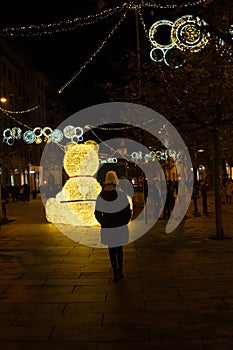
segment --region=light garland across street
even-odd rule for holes
[[[63,131],[59,129],[53,129],[47,126],[43,128],[39,127],[35,127],[34,129],[23,132],[21,128],[17,127],[10,128],[6,128],[3,132],[3,142],[7,143],[10,147],[13,145],[15,140],[19,140],[22,139],[25,143],[30,144],[34,143],[39,144],[43,142],[50,142],[59,143],[64,137],[75,143],[83,141],[83,135],[84,131],[83,128],[70,125],[64,128]]]

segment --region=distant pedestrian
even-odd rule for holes
[[[25,183],[23,186],[23,201],[26,202],[26,201],[29,202],[30,200],[30,189],[29,185]]]
[[[202,201],[203,211],[204,214],[208,214],[207,201],[208,184],[207,179],[205,179],[205,180],[201,185],[201,189],[200,187],[202,197]]]
[[[110,260],[114,276],[114,282],[117,282],[119,279],[124,278],[123,271],[123,249],[122,245],[128,243],[129,235],[127,223],[130,221],[131,215],[130,203],[125,193],[121,190],[117,190],[116,186],[117,186],[119,180],[115,171],[108,171],[105,178],[104,185],[101,192],[97,198],[95,212],[95,216],[101,227],[101,243],[108,246]]]
[[[19,200],[22,202],[26,201],[24,199],[24,190],[23,185],[20,185],[19,190]]]
[[[222,204],[226,204],[226,189],[224,183],[222,183],[221,186],[221,200]]]
[[[1,196],[2,208],[3,216],[6,220],[7,216],[6,209],[6,205],[8,201],[8,194],[6,189],[2,184],[1,186]]]
[[[166,199],[164,207],[163,215],[163,219],[169,219],[172,211],[174,207],[175,203],[174,188],[172,180],[168,180],[167,183],[167,190]]]
[[[194,184],[192,197],[193,201],[194,208],[193,212],[194,214],[198,214],[199,210],[198,212],[198,206],[197,202],[199,197],[199,193],[200,187],[198,182],[197,182]]]
[[[226,202],[227,204],[231,204],[232,202],[233,185],[233,183],[231,179],[232,178],[228,178],[225,185],[226,197]]]

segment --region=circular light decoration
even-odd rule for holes
[[[79,127],[77,127],[75,128],[76,134],[76,135],[79,139],[80,138],[83,136],[83,128]]]
[[[66,138],[71,139],[71,138],[76,136],[76,128],[74,127],[75,126],[69,125],[65,127],[63,131],[64,135]]]
[[[153,48],[150,53],[150,56],[153,61],[157,62],[161,62],[163,61],[167,50],[164,50],[160,48]]]
[[[4,130],[3,133],[3,137],[7,139],[7,138],[12,137],[12,130],[9,128],[8,128]]]
[[[34,133],[36,137],[41,137],[42,135],[42,128],[40,127],[35,127],[33,131],[33,133]]]
[[[49,143],[51,141],[49,136],[47,137],[46,135],[44,138],[44,142],[47,143]]]
[[[62,131],[58,129],[54,129],[51,134],[50,137],[50,139],[51,141],[56,143],[61,141],[63,139],[63,135]]]
[[[171,39],[172,38],[171,33],[173,25],[173,22],[168,20],[161,20],[156,22],[150,27],[149,32],[149,37],[151,42],[153,46],[159,49],[168,49],[172,48],[175,44]],[[164,43],[160,43],[161,37],[163,37]],[[168,38],[164,39],[164,33],[166,34],[167,32],[167,37]],[[161,34],[160,36],[160,32],[161,30]]]
[[[190,15],[186,15],[179,18],[175,21],[172,27],[171,34],[171,38],[175,45],[181,49],[182,51],[189,50],[192,52],[197,52],[206,46],[209,40],[208,39],[210,35],[209,33],[204,33],[203,29],[205,22],[198,17],[194,18]]]
[[[9,137],[5,137],[3,138],[3,142],[7,143],[9,146],[12,146],[14,142],[14,140],[10,135]]]
[[[181,52],[177,47],[176,49],[175,47],[171,49],[166,51],[164,54],[164,63],[168,66],[172,68],[178,69],[178,68],[182,67],[186,60],[186,57],[183,55],[185,55],[183,51]]]
[[[44,127],[42,131],[43,135],[46,137],[50,137],[53,131],[52,128],[48,127]]]
[[[35,143],[37,144],[41,144],[42,142],[42,138],[40,137],[36,137]]]
[[[26,143],[31,144],[36,140],[36,136],[34,132],[35,131],[30,130],[26,130],[28,131],[24,132],[23,137],[23,139]]]
[[[17,127],[13,127],[12,130],[12,137],[15,139],[19,140],[22,136],[22,132],[21,128]]]

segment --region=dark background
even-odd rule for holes
[[[16,37],[2,37],[16,47],[15,53],[19,47],[28,53],[37,69],[43,72],[54,85],[56,89],[61,88],[87,61],[98,48],[122,15],[116,14],[94,24],[84,26],[68,32],[49,35],[44,35],[29,37],[22,36]],[[136,35],[135,12],[131,11],[123,22],[96,57],[86,67],[78,77],[59,95],[65,103],[71,113],[94,104],[102,103],[107,101],[99,85],[116,77],[114,67],[122,56],[130,50],[136,50]],[[124,1],[116,0],[107,0],[106,7],[101,8],[99,0],[53,1],[8,1],[1,5],[0,22],[2,28],[33,24],[50,23],[77,17],[82,17],[100,12],[106,9],[120,5]],[[164,18],[177,18],[177,9],[157,9],[153,11],[149,9],[143,14],[149,18],[150,25],[156,20]],[[149,45],[141,24],[139,22],[140,40],[140,45]],[[168,1],[161,1],[161,4],[178,4],[180,0]],[[191,13],[188,9],[184,8],[185,13]],[[183,4],[189,1],[182,0]]]

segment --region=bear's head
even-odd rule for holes
[[[70,177],[79,176],[90,176],[94,175],[97,171],[99,167],[98,146],[97,142],[91,141],[87,141],[83,144],[79,144],[73,143],[68,144],[65,149],[65,154],[63,163],[64,169]]]

